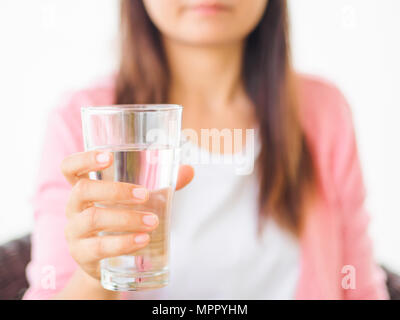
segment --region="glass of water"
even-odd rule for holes
[[[130,255],[109,258],[101,260],[101,285],[106,289],[117,291],[133,291],[159,288],[168,284],[169,276],[168,264],[169,254],[169,231],[171,203],[176,184],[179,161],[182,106],[176,105],[117,105],[105,107],[86,107],[81,110],[85,150],[107,150],[113,154],[113,164],[108,168],[102,171],[93,172],[89,174],[89,179],[130,183],[143,186],[149,190],[149,200],[142,204],[129,205],[122,203],[112,204],[113,207],[124,208],[155,213],[159,219],[159,224],[156,230],[150,233],[150,242],[146,247]],[[108,205],[98,203],[94,205],[103,207]]]

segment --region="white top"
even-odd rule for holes
[[[195,178],[187,187],[175,193],[171,218],[170,283],[167,287],[155,290],[131,293],[133,299],[294,299],[299,270],[299,250],[297,241],[289,234],[280,229],[272,219],[268,220],[261,238],[257,236],[257,194],[258,186],[256,173],[238,175],[238,168],[236,159],[232,164],[207,164],[197,163],[201,155],[207,158],[211,154],[189,142],[183,145],[183,160],[192,164],[195,170]],[[258,154],[259,147],[257,146],[254,154]]]

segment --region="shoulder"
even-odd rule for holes
[[[296,75],[296,83],[298,95],[300,120],[307,138],[316,151],[325,152],[343,146],[354,139],[354,129],[352,113],[347,100],[337,86],[330,82],[319,77],[307,75]]]
[[[362,182],[357,149],[352,113],[348,103],[342,92],[335,85],[328,81],[315,76],[303,75],[297,75],[297,87],[299,98],[299,111],[301,122],[306,138],[311,150],[320,181],[324,189],[325,195],[330,194],[332,197],[340,188],[350,191],[346,188],[347,184],[362,190]]]
[[[91,85],[86,88],[70,91],[63,94],[59,100],[58,104],[52,109],[48,115],[46,141],[52,144],[52,146],[61,144],[69,153],[81,151],[83,144],[82,139],[81,116],[81,107],[94,106],[109,105],[114,103],[114,77],[110,76],[96,81]]]
[[[109,75],[111,76],[104,77],[97,80],[85,88],[80,89],[76,90],[71,90],[64,93],[59,104],[57,108],[55,108],[55,112],[67,117],[69,115],[73,114],[80,113],[80,108],[88,106],[97,106],[113,104],[114,103],[115,75]]]
[[[114,103],[115,75],[105,77],[101,78],[84,88],[76,90],[71,90],[63,93],[56,107],[52,109],[49,115],[49,122],[61,122],[72,130],[75,131],[79,131],[81,124],[81,107],[109,105]]]
[[[352,115],[348,102],[339,88],[331,82],[315,76],[301,74],[296,76],[296,82],[299,98],[299,110],[301,121],[307,136],[315,143],[322,142],[326,143],[335,138],[339,134],[347,133],[352,130],[353,126]]]

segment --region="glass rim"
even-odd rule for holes
[[[118,104],[114,105],[92,106],[81,107],[81,112],[88,112],[99,113],[106,112],[104,113],[113,112],[122,112],[126,111],[135,112],[146,112],[169,111],[177,111],[183,109],[183,105],[173,104]]]

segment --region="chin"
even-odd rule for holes
[[[200,32],[198,33],[193,33],[180,39],[181,42],[196,46],[212,46],[225,45],[231,43],[236,43],[241,41],[243,37],[238,37],[230,34],[214,32],[210,33]]]

